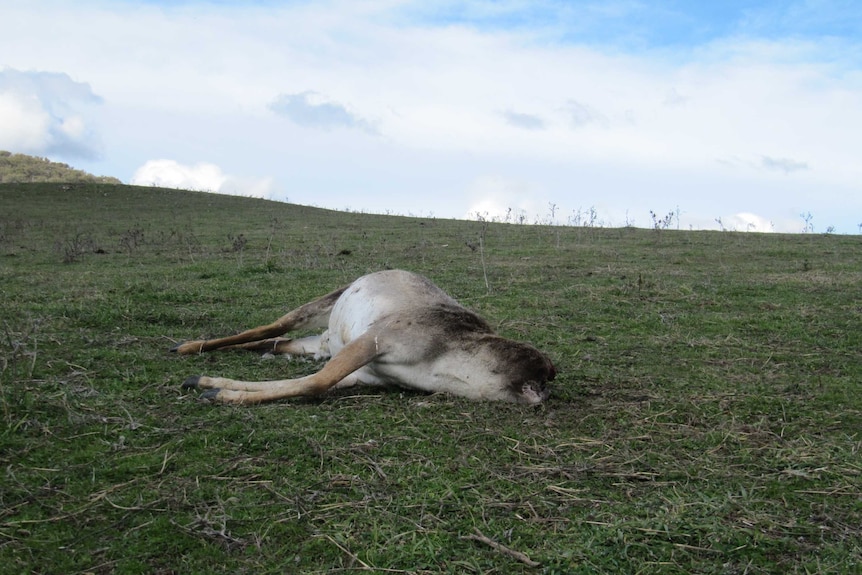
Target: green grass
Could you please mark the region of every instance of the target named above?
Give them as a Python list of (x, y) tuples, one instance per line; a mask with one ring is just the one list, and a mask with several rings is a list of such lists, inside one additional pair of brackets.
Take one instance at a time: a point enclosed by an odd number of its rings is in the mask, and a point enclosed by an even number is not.
[[(859, 573), (862, 565), (862, 238), (855, 236), (787, 235), (523, 226), (341, 213), (237, 197), (123, 186), (0, 185), (0, 564), (4, 573), (320, 573), (360, 571), (434, 573)], [(264, 379), (311, 372), (315, 363), (269, 360), (237, 351), (182, 358), (167, 352), (175, 341), (226, 334), (263, 323), (366, 272), (397, 266), (427, 275), (510, 337), (528, 340), (549, 353), (560, 372), (550, 400), (540, 408), (475, 403), (453, 397), (378, 390), (342, 392), (324, 398), (250, 407), (213, 406), (180, 389), (183, 378), (196, 373)], [(536, 569), (469, 537), (479, 533), (542, 564)]]

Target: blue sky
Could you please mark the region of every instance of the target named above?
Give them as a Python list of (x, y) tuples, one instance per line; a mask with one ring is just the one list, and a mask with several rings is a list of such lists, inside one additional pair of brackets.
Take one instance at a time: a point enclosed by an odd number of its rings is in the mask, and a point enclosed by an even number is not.
[(488, 30), (526, 30), (545, 29), (554, 40), (631, 50), (665, 48), (680, 48), (684, 50), (724, 38), (745, 37), (770, 39), (811, 37), (816, 40), (832, 37), (858, 40), (862, 26), (862, 7), (853, 0), (836, 1), (832, 0), (799, 2), (783, 0), (753, 1), (724, 0), (715, 2), (610, 0), (606, 1), (539, 1), (529, 2), (433, 2), (408, 6), (404, 11), (412, 22), (439, 26), (462, 25)]
[(851, 1), (684, 2), (680, 1), (563, 1), (432, 2), (393, 0), (291, 2), (43, 0), (37, 2), (0, 0), (0, 149), (43, 156), (128, 182), (259, 196), (338, 209), (444, 217), (502, 217), (569, 222), (594, 207), (602, 225), (652, 225), (650, 213), (679, 212), (680, 228), (800, 231), (809, 212), (816, 231), (859, 233), (862, 220), (862, 143), (862, 3)]

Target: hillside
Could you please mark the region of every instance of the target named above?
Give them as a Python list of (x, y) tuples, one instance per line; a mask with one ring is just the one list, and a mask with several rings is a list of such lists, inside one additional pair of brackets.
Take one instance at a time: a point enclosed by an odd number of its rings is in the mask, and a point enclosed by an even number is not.
[(104, 176), (95, 176), (81, 170), (75, 169), (64, 163), (53, 162), (46, 158), (36, 157), (23, 154), (14, 154), (10, 152), (0, 150), (0, 183), (94, 183), (121, 184), (121, 181), (116, 178)]
[[(846, 235), (778, 234), (540, 226), (345, 213), (252, 198), (124, 185), (0, 184), (0, 570), (4, 573), (346, 573), (669, 574), (692, 573), (751, 574), (858, 573), (862, 560), (862, 353), (862, 237)], [(402, 267), (427, 276), (506, 336), (532, 343), (552, 357), (558, 371), (548, 402), (535, 408), (390, 389), (344, 389), (322, 397), (254, 406), (213, 405), (179, 386), (188, 375), (222, 376), (257, 381), (299, 377), (321, 369), (318, 361), (263, 357), (237, 351), (188, 356), (168, 352), (179, 341), (225, 335), (264, 323), (369, 271)]]

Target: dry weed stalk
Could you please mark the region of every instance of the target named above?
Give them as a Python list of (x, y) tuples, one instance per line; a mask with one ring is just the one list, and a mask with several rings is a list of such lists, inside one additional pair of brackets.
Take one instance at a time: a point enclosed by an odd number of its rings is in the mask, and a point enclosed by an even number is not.
[(530, 567), (538, 567), (542, 564), (531, 559), (525, 554), (505, 546), (489, 538), (476, 529), (474, 534), (463, 536), (462, 539), (476, 541), (489, 546), (496, 551), (504, 555), (514, 559)]

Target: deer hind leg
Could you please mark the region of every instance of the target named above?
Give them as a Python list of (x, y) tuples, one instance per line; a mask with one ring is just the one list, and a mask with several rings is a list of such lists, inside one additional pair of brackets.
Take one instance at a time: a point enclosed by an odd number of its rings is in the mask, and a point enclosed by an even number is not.
[(224, 403), (241, 404), (260, 403), (285, 398), (320, 395), (343, 381), (351, 382), (354, 372), (376, 359), (381, 353), (376, 335), (367, 333), (345, 345), (318, 373), (300, 378), (260, 382), (248, 382), (218, 377), (194, 376), (187, 379), (182, 386), (186, 388), (202, 388), (207, 390), (202, 397)]
[(208, 340), (199, 340), (183, 342), (175, 346), (170, 350), (181, 355), (196, 354), (214, 350), (233, 347), (260, 342), (280, 336), (290, 331), (305, 328), (323, 328), (327, 327), (331, 311), (339, 297), (345, 291), (345, 287), (295, 309), (270, 324), (253, 328), (232, 336)]
[(240, 349), (264, 354), (283, 355), (300, 355), (311, 356), (317, 359), (326, 359), (330, 358), (328, 339), (327, 334), (296, 339), (286, 338), (274, 338), (228, 346), (220, 349)]

